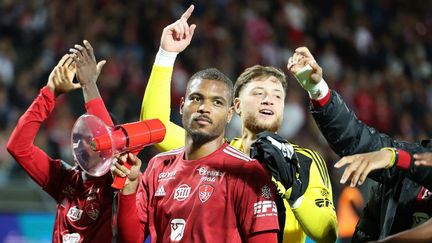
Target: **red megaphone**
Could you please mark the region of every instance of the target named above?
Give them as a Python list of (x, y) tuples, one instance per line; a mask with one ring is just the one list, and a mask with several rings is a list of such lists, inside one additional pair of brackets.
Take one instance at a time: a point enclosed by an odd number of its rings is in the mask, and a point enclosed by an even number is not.
[[(103, 175), (108, 171), (114, 157), (122, 153), (131, 152), (136, 155), (145, 147), (163, 141), (166, 132), (166, 128), (160, 120), (154, 119), (141, 121), (124, 124), (113, 127), (108, 127), (98, 118), (92, 115), (83, 115), (78, 120), (74, 126), (72, 135), (73, 153), (76, 160), (81, 168), (90, 175), (97, 176)], [(112, 187), (116, 189), (122, 189), (127, 177), (115, 177)], [(130, 169), (131, 165), (126, 162), (125, 166)]]

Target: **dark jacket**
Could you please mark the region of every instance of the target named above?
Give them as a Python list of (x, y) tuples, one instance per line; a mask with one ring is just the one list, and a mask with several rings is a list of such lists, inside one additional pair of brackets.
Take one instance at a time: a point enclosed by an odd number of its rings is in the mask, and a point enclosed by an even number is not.
[[(405, 171), (395, 167), (387, 170), (380, 170), (370, 174), (369, 177), (380, 183), (378, 187), (374, 188), (370, 199), (356, 228), (356, 231), (353, 237), (353, 242), (360, 242), (372, 240), (381, 239), (389, 235), (394, 234), (412, 227), (417, 197), (421, 189), (421, 185), (432, 190), (432, 169), (424, 167), (418, 169), (412, 162), (409, 169)], [(373, 128), (367, 126), (356, 117), (352, 110), (350, 110), (337, 92), (331, 91), (331, 97), (329, 102), (323, 107), (315, 107), (311, 105), (311, 112), (319, 128), (333, 150), (340, 156), (344, 156), (375, 151), (379, 150), (384, 147), (393, 147), (405, 150), (411, 154), (421, 152), (431, 151), (427, 142), (417, 143), (410, 143), (394, 140), (387, 135), (380, 133)]]

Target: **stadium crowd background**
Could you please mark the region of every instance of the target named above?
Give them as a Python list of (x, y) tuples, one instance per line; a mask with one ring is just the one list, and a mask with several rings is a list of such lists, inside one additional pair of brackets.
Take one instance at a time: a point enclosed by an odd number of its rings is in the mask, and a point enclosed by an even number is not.
[[(324, 76), (330, 87), (338, 91), (364, 122), (394, 137), (409, 141), (432, 138), (432, 5), (428, 1), (378, 0), (351, 1), (335, 0), (296, 0), (254, 1), (250, 0), (178, 1), (145, 0), (139, 1), (104, 0), (92, 1), (85, 0), (63, 1), (35, 0), (0, 0), (0, 188), (9, 188), (18, 182), (39, 190), (6, 151), (6, 142), (19, 117), (31, 103), (41, 87), (45, 85), (49, 73), (59, 59), (74, 44), (86, 39), (92, 43), (98, 59), (106, 59), (107, 63), (98, 81), (99, 88), (108, 108), (122, 122), (138, 121), (143, 94), (159, 44), (161, 29), (177, 18), (190, 3), (195, 4), (195, 10), (189, 22), (198, 24), (191, 44), (177, 59), (173, 77), (172, 106), (172, 116), (176, 122), (180, 122), (178, 111), (179, 98), (184, 92), (187, 79), (197, 70), (209, 67), (217, 67), (234, 81), (244, 68), (257, 64), (270, 65), (281, 68), (288, 76), (289, 84), (285, 110), (285, 122), (281, 134), (294, 143), (317, 150), (326, 158), (332, 179), (336, 203), (342, 186), (338, 182), (341, 175), (331, 166), (339, 159), (326, 144), (307, 111), (309, 103), (306, 93), (287, 72), (286, 63), (296, 47), (303, 46), (309, 47), (324, 71)], [(36, 143), (52, 156), (71, 162), (70, 131), (77, 117), (84, 112), (81, 91), (76, 91), (61, 98), (54, 114), (37, 138)], [(235, 118), (229, 129), (229, 138), (239, 134), (240, 124)], [(147, 147), (140, 157), (149, 158), (158, 151)], [(10, 209), (0, 198), (0, 213)], [(46, 206), (47, 211), (55, 208)]]

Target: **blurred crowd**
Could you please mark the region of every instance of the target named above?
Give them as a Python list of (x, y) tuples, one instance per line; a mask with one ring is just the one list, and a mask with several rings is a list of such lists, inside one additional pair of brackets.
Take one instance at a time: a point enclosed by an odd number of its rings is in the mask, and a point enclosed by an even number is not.
[[(198, 25), (192, 43), (177, 59), (172, 84), (172, 118), (179, 124), (178, 104), (188, 79), (194, 72), (207, 67), (217, 67), (233, 80), (247, 67), (257, 64), (276, 66), (288, 74), (289, 84), (285, 110), (285, 122), (280, 133), (294, 143), (318, 150), (327, 160), (329, 171), (333, 173), (332, 164), (339, 160), (326, 144), (307, 111), (309, 103), (306, 93), (287, 72), (286, 64), (296, 47), (307, 46), (323, 69), (324, 77), (331, 87), (340, 93), (362, 121), (397, 138), (413, 141), (432, 137), (432, 32), (432, 4), (423, 1), (381, 0), (348, 1), (338, 0), (281, 0), (269, 1), (235, 0), (193, 1), (155, 0), (129, 1), (125, 0), (76, 0), (72, 1), (40, 0), (1, 0), (0, 5), (0, 183), (6, 183), (13, 177), (27, 178), (6, 151), (5, 145), (19, 117), (31, 103), (41, 87), (45, 85), (48, 75), (61, 56), (75, 44), (87, 39), (92, 43), (98, 60), (106, 59), (107, 63), (98, 81), (99, 88), (108, 108), (122, 123), (138, 120), (143, 94), (159, 44), (162, 28), (177, 18), (191, 3), (195, 4), (195, 10), (189, 22)], [(76, 91), (58, 99), (60, 103), (35, 142), (53, 157), (59, 157), (71, 164), (70, 132), (76, 118), (84, 112), (84, 104), (81, 91)], [(231, 138), (240, 134), (239, 120), (235, 117), (226, 136)], [(156, 153), (155, 149), (148, 148), (140, 155), (145, 159)], [(334, 176), (332, 181), (337, 182), (340, 177)]]

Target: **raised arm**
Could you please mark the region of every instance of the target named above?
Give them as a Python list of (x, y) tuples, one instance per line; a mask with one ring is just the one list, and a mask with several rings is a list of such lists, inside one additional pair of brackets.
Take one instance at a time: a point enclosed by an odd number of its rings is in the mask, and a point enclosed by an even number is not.
[(164, 28), (161, 38), (161, 43), (160, 48), (156, 56), (155, 62), (144, 95), (141, 111), (140, 120), (156, 118), (160, 119), (166, 127), (166, 132), (165, 139), (160, 143), (155, 146), (160, 150), (166, 151), (184, 146), (184, 136), (185, 132), (183, 128), (170, 121), (171, 101), (171, 78), (174, 64), (177, 54), (183, 51), (190, 43), (196, 27), (193, 23), (190, 27), (187, 22), (193, 11), (194, 7), (192, 4), (183, 14), (180, 19)]
[[(374, 128), (368, 126), (358, 119), (354, 113), (346, 104), (340, 95), (336, 92), (329, 89), (322, 75), (322, 69), (315, 61), (308, 49), (304, 47), (299, 47), (288, 63), (288, 69), (297, 79), (303, 88), (309, 92), (312, 103), (311, 108), (311, 112), (321, 132), (324, 136), (333, 150), (341, 157), (351, 155), (376, 151), (386, 147), (395, 148), (399, 154), (398, 160), (393, 161), (395, 166), (389, 166), (388, 174), (381, 170), (371, 174), (371, 178), (379, 181), (390, 178), (393, 174), (398, 172), (396, 168), (407, 170), (407, 177), (429, 188), (432, 188), (432, 170), (428, 168), (416, 170), (409, 154), (427, 152), (426, 148), (417, 143), (410, 143), (394, 140), (386, 134), (381, 133)], [(381, 160), (368, 160), (372, 163), (381, 163), (381, 164), (368, 167), (366, 163), (355, 162), (361, 168), (357, 169), (351, 168), (351, 171), (361, 172), (364, 169), (371, 170), (386, 167), (390, 161), (388, 159), (383, 165)], [(355, 161), (365, 158), (365, 156), (351, 156), (338, 165), (342, 165), (349, 160), (355, 159)], [(369, 154), (366, 157), (374, 156), (374, 154)], [(380, 154), (389, 154), (382, 151)], [(362, 177), (359, 173), (356, 178)]]
[(92, 114), (98, 117), (104, 121), (106, 125), (112, 126), (114, 125), (110, 116), (101, 97), (98, 89), (96, 83), (102, 69), (102, 68), (107, 61), (103, 60), (97, 63), (94, 53), (93, 48), (90, 43), (86, 40), (83, 41), (84, 46), (77, 44), (73, 48), (69, 49), (76, 64), (77, 72), (77, 78), (82, 86), (83, 94), (85, 102), (86, 109), (88, 114)]
[(74, 84), (72, 81), (75, 74), (75, 69), (72, 64), (73, 60), (69, 55), (65, 55), (53, 70), (49, 76), (47, 86), (41, 89), (39, 94), (24, 114), (20, 118), (8, 141), (7, 148), (9, 152), (38, 185), (55, 197), (55, 188), (58, 184), (59, 179), (62, 174), (62, 168), (67, 165), (58, 160), (52, 159), (43, 151), (33, 143), (37, 133), (41, 125), (47, 118), (55, 107), (55, 98), (60, 95), (81, 87), (79, 84)]

